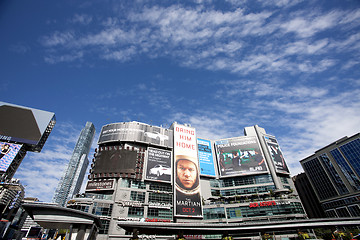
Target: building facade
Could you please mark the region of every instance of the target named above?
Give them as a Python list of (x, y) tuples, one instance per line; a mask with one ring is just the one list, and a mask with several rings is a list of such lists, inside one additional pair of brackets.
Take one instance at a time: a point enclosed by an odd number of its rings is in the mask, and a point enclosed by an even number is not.
[(305, 173), (302, 173), (292, 177), (295, 187), (301, 200), (308, 217), (311, 218), (325, 218), (326, 216), (316, 195), (313, 188), (312, 187), (310, 182)]
[(350, 137), (345, 137), (326, 146), (320, 149), (310, 156), (300, 161), (300, 162), (323, 209), (328, 217), (343, 217), (360, 216), (360, 210), (359, 206), (360, 200), (360, 132)]
[(276, 138), (267, 134), (263, 128), (255, 126), (245, 128), (245, 136), (215, 140), (197, 138), (196, 130), (190, 126), (174, 123), (169, 129), (136, 122), (113, 123), (103, 126), (98, 142), (98, 147), (94, 156), (85, 193), (79, 194), (68, 202), (68, 207), (84, 211), (101, 216), (103, 227), (98, 234), (98, 239), (128, 239), (130, 234), (118, 226), (118, 221), (171, 222), (189, 222), (226, 223), (261, 221), (270, 221), (307, 218), (304, 210), (295, 190), (289, 171)]
[(53, 200), (54, 203), (57, 203), (62, 206), (65, 206), (66, 202), (76, 194), (79, 193), (89, 162), (88, 157), (95, 133), (95, 127), (91, 122), (87, 122), (85, 126), (82, 130), (79, 137), (70, 160), (68, 165), (65, 170), (60, 180), (57, 188), (54, 195)]

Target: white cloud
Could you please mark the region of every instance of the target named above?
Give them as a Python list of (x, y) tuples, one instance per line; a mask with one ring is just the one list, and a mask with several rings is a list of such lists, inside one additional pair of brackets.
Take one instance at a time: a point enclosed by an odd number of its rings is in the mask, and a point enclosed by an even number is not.
[(81, 130), (85, 126), (76, 126), (72, 123), (57, 123), (40, 153), (36, 153), (28, 152), (18, 169), (14, 177), (20, 179), (20, 182), (27, 187), (25, 187), (25, 197), (36, 197), (40, 199), (40, 201), (51, 202), (54, 193), (60, 179), (70, 159)]

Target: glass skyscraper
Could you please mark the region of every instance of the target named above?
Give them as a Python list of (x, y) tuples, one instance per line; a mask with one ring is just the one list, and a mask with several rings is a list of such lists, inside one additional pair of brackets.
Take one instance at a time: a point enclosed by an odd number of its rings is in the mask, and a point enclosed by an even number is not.
[(328, 217), (348, 217), (352, 216), (356, 217), (360, 216), (360, 132), (350, 137), (345, 137), (317, 151), (312, 155), (302, 160), (301, 163), (310, 182), (314, 189), (318, 199), (323, 209)]
[(60, 180), (57, 188), (53, 198), (53, 202), (65, 206), (67, 201), (75, 194), (79, 193), (87, 168), (89, 163), (88, 156), (95, 133), (95, 127), (91, 122), (87, 122), (85, 127), (82, 130), (73, 152), (72, 156), (67, 167), (64, 172)]

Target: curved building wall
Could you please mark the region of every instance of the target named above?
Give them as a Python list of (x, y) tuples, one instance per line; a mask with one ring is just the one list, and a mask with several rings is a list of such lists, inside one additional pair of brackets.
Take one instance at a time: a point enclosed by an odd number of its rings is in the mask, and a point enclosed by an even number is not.
[[(200, 139), (194, 142), (195, 132), (188, 132), (193, 129), (186, 125), (175, 124), (168, 129), (148, 125), (136, 122), (110, 124), (104, 126), (99, 138), (99, 144), (94, 157), (85, 194), (79, 195), (68, 203), (69, 207), (100, 215), (104, 226), (97, 239), (129, 239), (129, 233), (117, 226), (118, 221), (192, 222), (201, 221), (215, 223), (258, 221), (305, 218), (305, 214), (290, 177), (289, 173), (276, 167), (267, 148), (262, 145), (254, 127), (247, 128), (247, 136), (234, 138), (238, 144), (233, 145), (239, 153), (248, 154), (242, 165), (244, 169), (247, 163), (246, 171), (239, 171), (234, 174), (222, 175), (219, 163), (220, 148), (216, 149), (216, 141)], [(189, 218), (185, 211), (181, 214), (175, 214), (178, 202), (175, 192), (174, 149), (178, 143), (193, 149), (193, 144), (198, 154), (194, 156), (198, 163), (200, 175), (200, 213), (195, 213), (196, 218)], [(175, 126), (182, 126), (183, 131), (188, 130), (185, 135), (180, 131), (174, 141), (174, 133)], [(229, 150), (226, 157), (235, 163), (233, 152)], [(259, 161), (250, 153), (258, 152), (264, 161)], [(155, 134), (149, 138), (150, 134), (145, 134), (146, 132)], [(191, 201), (187, 200), (191, 211)], [(251, 160), (257, 166), (250, 165)], [(261, 137), (266, 134), (263, 129)], [(230, 145), (235, 142), (227, 141)], [(197, 143), (201, 145), (198, 149)], [(262, 163), (264, 167), (260, 169)]]

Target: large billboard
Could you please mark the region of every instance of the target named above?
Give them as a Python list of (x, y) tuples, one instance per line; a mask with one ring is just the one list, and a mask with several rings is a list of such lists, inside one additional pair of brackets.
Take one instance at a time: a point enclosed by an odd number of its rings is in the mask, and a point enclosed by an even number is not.
[(289, 174), (290, 173), (285, 161), (281, 150), (275, 137), (270, 135), (265, 135), (264, 138), (271, 156), (274, 164), (276, 168), (276, 172)]
[(211, 141), (203, 139), (198, 138), (197, 140), (198, 148), (198, 153), (200, 168), (200, 174), (206, 176), (216, 177), (214, 162), (213, 150), (212, 149)]
[(15, 142), (32, 145), (37, 145), (42, 137), (45, 131), (49, 126), (51, 121), (54, 121), (55, 117), (54, 113), (49, 112), (36, 109), (19, 106), (3, 102), (0, 102), (0, 140)]
[(0, 142), (0, 171), (6, 172), (8, 168), (14, 159), (17, 155), (22, 145), (18, 144), (9, 143), (5, 142)]
[(232, 138), (219, 140), (215, 141), (215, 145), (217, 156), (219, 171), (221, 177), (241, 175), (256, 174), (264, 173), (268, 172), (267, 166), (259, 144), (256, 137), (238, 137), (236, 138)]
[(147, 164), (146, 175), (145, 179), (147, 180), (151, 180), (164, 182), (171, 183), (172, 169), (172, 157), (172, 152), (166, 150), (154, 148), (149, 147), (147, 150)]
[(105, 125), (102, 129), (99, 137), (98, 144), (117, 141), (131, 141), (140, 142), (162, 146), (172, 148), (173, 144), (173, 134), (172, 130), (154, 126), (151, 126), (143, 123), (135, 122), (124, 122), (120, 123), (116, 123)]
[(174, 183), (175, 188), (174, 193), (174, 216), (185, 217), (202, 217), (202, 203), (200, 193), (200, 176), (197, 152), (197, 142), (195, 129), (190, 127), (173, 123), (174, 131), (174, 174), (175, 178)]
[(131, 173), (135, 174), (135, 170), (137, 161), (137, 152), (125, 149), (120, 146), (103, 146), (105, 147), (100, 147), (95, 157), (95, 161), (94, 165), (92, 169), (94, 174), (103, 173)]

